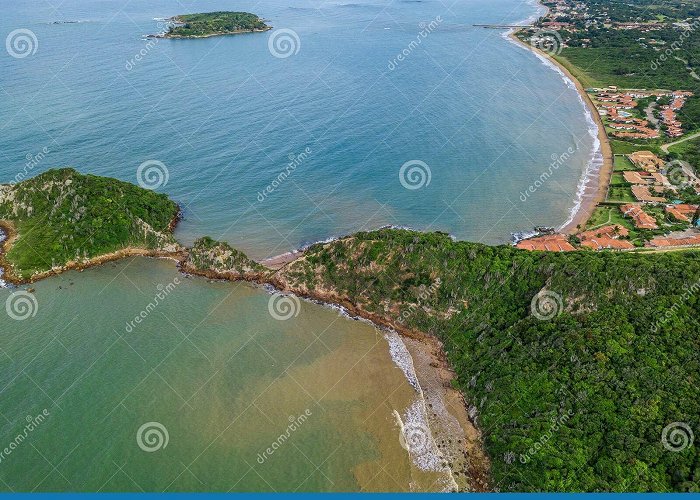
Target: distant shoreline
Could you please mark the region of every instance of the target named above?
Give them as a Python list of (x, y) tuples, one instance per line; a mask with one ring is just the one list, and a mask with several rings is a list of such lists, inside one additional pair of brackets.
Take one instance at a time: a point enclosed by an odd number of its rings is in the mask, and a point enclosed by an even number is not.
[[(598, 130), (597, 134), (603, 159), (602, 165), (594, 172), (589, 172), (583, 180), (584, 188), (580, 205), (568, 221), (558, 231), (567, 234), (574, 234), (580, 231), (578, 227), (584, 228), (598, 204), (605, 201), (613, 170), (613, 157), (611, 145), (602, 120), (595, 105), (578, 79), (563, 65), (553, 57), (538, 48), (524, 42), (517, 37), (518, 30), (513, 30), (508, 36), (514, 42), (551, 62), (569, 79), (573, 82), (584, 103), (588, 108), (592, 118), (596, 125)], [(592, 180), (597, 182), (591, 183)]]

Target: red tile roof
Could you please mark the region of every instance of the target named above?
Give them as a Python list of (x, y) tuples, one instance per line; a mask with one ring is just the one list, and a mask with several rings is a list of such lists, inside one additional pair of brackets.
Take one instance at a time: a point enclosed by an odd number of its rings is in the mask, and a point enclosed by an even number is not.
[(568, 242), (566, 236), (559, 234), (547, 235), (523, 240), (516, 244), (516, 248), (533, 251), (535, 250), (542, 251), (550, 251), (561, 252), (576, 251), (575, 247)]
[(655, 218), (644, 212), (642, 208), (638, 205), (631, 204), (627, 204), (620, 207), (624, 215), (631, 217), (634, 221), (636, 227), (642, 229), (658, 229)]
[(698, 205), (680, 204), (676, 205), (667, 205), (665, 208), (666, 213), (671, 215), (678, 220), (690, 222), (694, 216), (698, 209)]
[(696, 235), (694, 236), (685, 237), (679, 238), (674, 238), (658, 237), (651, 240), (647, 245), (649, 247), (666, 247), (689, 246), (695, 246), (700, 245), (700, 235)]
[(590, 239), (582, 242), (581, 245), (595, 250), (612, 249), (621, 250), (632, 249), (636, 247), (629, 241), (625, 240), (616, 239), (606, 236), (602, 236), (604, 237)]
[(578, 234), (579, 239), (582, 241), (589, 240), (595, 238), (608, 237), (612, 238), (616, 236), (622, 237), (626, 237), (630, 234), (626, 227), (617, 224), (607, 225), (596, 229), (583, 232)]

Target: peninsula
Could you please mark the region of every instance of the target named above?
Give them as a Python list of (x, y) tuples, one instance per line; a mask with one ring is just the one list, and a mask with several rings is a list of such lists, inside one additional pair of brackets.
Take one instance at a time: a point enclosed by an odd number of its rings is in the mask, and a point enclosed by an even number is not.
[[(655, 254), (595, 252), (543, 253), (455, 241), (446, 234), (385, 229), (352, 235), (333, 242), (313, 245), (295, 260), (276, 271), (265, 270), (228, 246), (206, 239), (191, 250), (183, 270), (208, 277), (254, 281), (303, 297), (345, 307), (350, 313), (396, 331), (409, 338), (429, 337), (440, 340), (457, 378), (452, 384), (464, 394), (472, 421), (483, 431), (484, 445), (490, 459), (489, 484), (502, 491), (688, 491), (698, 487), (697, 447), (672, 454), (663, 444), (664, 428), (671, 422), (696, 422), (700, 401), (697, 379), (700, 365), (692, 345), (700, 341), (700, 251)], [(476, 455), (466, 472), (473, 485), (479, 484), (485, 462)]]
[(3, 257), (7, 273), (26, 283), (68, 269), (117, 258), (128, 248), (136, 254), (178, 258), (182, 271), (215, 279), (244, 280), (275, 287), (283, 292), (345, 307), (350, 312), (413, 339), (432, 339), (444, 348), (443, 358), (457, 374), (449, 386), (462, 392), (467, 416), (483, 434), (462, 451), (469, 459), (455, 470), (474, 490), (529, 491), (695, 491), (700, 485), (699, 448), (691, 446), (674, 453), (666, 439), (669, 422), (689, 422), (695, 428), (700, 410), (699, 362), (695, 347), (700, 341), (700, 253), (692, 249), (670, 253), (530, 252), (516, 248), (455, 241), (447, 234), (388, 229), (359, 233), (328, 243), (314, 244), (278, 269), (264, 267), (227, 244), (203, 237), (187, 250), (174, 241), (171, 231), (177, 219), (177, 205), (166, 197), (117, 180), (79, 174), (73, 169), (60, 169), (0, 189), (0, 216), (14, 236)]
[(272, 29), (260, 18), (254, 14), (243, 12), (235, 12), (219, 11), (221, 12), (202, 13), (179, 15), (167, 20), (171, 23), (167, 32), (160, 35), (151, 35), (151, 37), (174, 38), (199, 38), (255, 32), (262, 32)]

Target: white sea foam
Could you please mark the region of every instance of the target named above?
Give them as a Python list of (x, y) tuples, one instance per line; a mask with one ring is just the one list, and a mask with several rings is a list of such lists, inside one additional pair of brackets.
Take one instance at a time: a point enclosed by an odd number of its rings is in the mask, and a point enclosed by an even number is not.
[(560, 75), (570, 89), (574, 90), (583, 109), (588, 126), (588, 132), (593, 141), (593, 147), (585, 168), (578, 182), (575, 200), (573, 205), (569, 212), (569, 218), (557, 229), (559, 230), (571, 223), (582, 206), (587, 189), (589, 184), (596, 181), (603, 163), (603, 158), (600, 140), (598, 137), (598, 126), (589, 107), (573, 81), (556, 65), (547, 58), (537, 53), (534, 54), (542, 61), (544, 65), (560, 74)]
[(532, 53), (548, 68), (558, 73), (567, 86), (569, 88), (575, 91), (584, 112), (588, 126), (588, 132), (593, 141), (593, 147), (585, 168), (579, 180), (573, 205), (569, 211), (569, 216), (564, 223), (559, 226), (558, 230), (560, 230), (572, 222), (580, 209), (583, 203), (587, 189), (591, 184), (595, 185), (603, 164), (603, 156), (600, 141), (598, 137), (598, 126), (588, 105), (581, 94), (578, 90), (573, 80), (548, 58), (537, 52), (515, 41), (508, 37), (509, 40), (516, 45)]
[(419, 446), (408, 450), (412, 461), (420, 470), (427, 471), (440, 472), (444, 474), (441, 481), (444, 491), (457, 491), (458, 487), (451, 469), (445, 465), (445, 460), (435, 441), (429, 422), (425, 399), (424, 395), (416, 374), (412, 356), (398, 333), (393, 330), (386, 330), (384, 337), (388, 342), (390, 355), (394, 363), (402, 370), (408, 381), (418, 394), (417, 397), (401, 418), (399, 412), (393, 411), (401, 434), (410, 433), (418, 440)]
[(515, 245), (521, 241), (534, 237), (539, 235), (540, 233), (536, 231), (520, 231), (511, 233), (512, 244)]
[[(435, 441), (430, 428), (424, 395), (416, 374), (412, 356), (397, 332), (390, 329), (384, 329), (384, 336), (389, 346), (389, 352), (393, 362), (401, 369), (409, 383), (417, 393), (417, 398), (406, 411), (402, 419), (396, 410), (395, 415), (402, 434), (405, 428), (412, 429), (424, 429), (426, 444), (417, 450), (409, 450), (412, 461), (420, 470), (427, 471), (440, 472), (444, 474), (444, 478), (440, 481), (445, 491), (456, 491), (458, 487), (451, 469), (444, 464), (445, 460)], [(347, 309), (339, 305), (305, 298), (303, 300), (330, 308), (347, 318), (364, 322), (377, 327), (373, 322), (364, 318), (351, 315)], [(265, 283), (262, 287), (270, 294), (282, 293), (271, 285)]]
[(444, 474), (439, 482), (442, 486), (444, 492), (457, 491), (458, 487), (450, 468), (445, 465), (445, 460), (437, 445), (431, 432), (424, 400), (421, 398), (414, 401), (406, 410), (402, 418), (398, 412), (394, 411), (394, 416), (399, 427), (399, 432), (404, 435), (411, 434), (410, 443), (418, 445), (411, 447), (407, 450), (415, 466), (423, 471), (438, 472)]
[(403, 372), (409, 382), (416, 391), (422, 393), (415, 371), (412, 358), (407, 348), (396, 331), (390, 330), (385, 333), (384, 337), (387, 341), (389, 345), (389, 349), (391, 357), (394, 362)]

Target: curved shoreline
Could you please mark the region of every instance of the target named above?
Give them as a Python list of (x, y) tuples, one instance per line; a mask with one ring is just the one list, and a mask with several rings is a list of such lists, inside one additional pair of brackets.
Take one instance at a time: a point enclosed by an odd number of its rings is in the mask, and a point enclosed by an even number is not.
[(599, 151), (602, 156), (602, 164), (596, 169), (595, 158), (598, 151), (594, 150), (577, 185), (577, 198), (574, 203), (569, 217), (558, 230), (566, 234), (574, 234), (584, 227), (592, 215), (597, 205), (606, 200), (608, 187), (613, 171), (613, 157), (611, 145), (601, 118), (596, 107), (580, 82), (566, 67), (549, 54), (519, 39), (516, 34), (521, 30), (514, 30), (508, 33), (508, 38), (514, 43), (533, 52), (540, 59), (550, 63), (561, 73), (565, 80), (569, 80), (574, 86), (587, 109), (587, 118), (592, 119), (597, 129), (597, 140), (599, 144)]
[[(119, 249), (81, 261), (69, 261), (62, 265), (33, 275), (29, 278), (22, 278), (14, 274), (11, 263), (5, 257), (18, 237), (19, 233), (11, 222), (6, 220), (0, 220), (0, 234), (5, 237), (0, 238), (0, 289), (4, 283), (16, 286), (27, 285), (69, 271), (80, 271), (114, 261), (129, 257), (140, 257), (161, 258), (178, 262), (187, 257), (187, 251), (177, 243), (177, 250), (171, 251), (127, 246)], [(172, 233), (183, 216), (178, 206), (178, 212), (169, 224), (168, 230)]]
[[(417, 330), (410, 329), (389, 319), (363, 309), (352, 302), (349, 297), (340, 296), (331, 290), (318, 290), (290, 286), (278, 273), (287, 263), (276, 269), (269, 276), (257, 273), (245, 275), (222, 273), (212, 270), (200, 270), (190, 266), (183, 259), (179, 265), (180, 271), (186, 274), (215, 280), (244, 281), (269, 288), (274, 293), (291, 294), (314, 303), (338, 309), (346, 317), (370, 322), (375, 328), (399, 335), (411, 357), (415, 376), (419, 385), (421, 399), (432, 411), (427, 420), (435, 422), (438, 429), (450, 429), (450, 423), (458, 422), (462, 435), (450, 446), (441, 443), (451, 438), (439, 430), (433, 433), (433, 439), (442, 444), (438, 446), (442, 455), (450, 459), (452, 477), (461, 491), (478, 492), (491, 492), (490, 459), (483, 443), (483, 435), (472, 416), (464, 394), (453, 386), (452, 382), (457, 377), (448, 360), (441, 341), (433, 335)], [(408, 383), (414, 384), (407, 375)], [(440, 413), (438, 406), (445, 410)]]
[[(351, 315), (371, 322), (378, 327), (396, 332), (410, 344), (417, 378), (425, 391), (424, 402), (432, 398), (441, 400), (451, 409), (450, 416), (459, 422), (465, 439), (463, 449), (467, 463), (461, 471), (468, 480), (468, 490), (480, 492), (490, 491), (490, 462), (481, 433), (470, 416), (470, 408), (462, 392), (452, 387), (451, 382), (456, 376), (450, 365), (441, 342), (438, 338), (425, 332), (409, 330), (391, 321), (354, 305), (348, 297), (339, 296), (331, 291), (306, 290), (290, 287), (275, 274), (268, 277), (247, 278), (243, 276), (225, 275), (213, 272), (199, 272), (184, 265), (188, 251), (168, 252), (127, 247), (83, 262), (69, 262), (59, 268), (35, 275), (28, 280), (18, 280), (17, 284), (28, 284), (70, 270), (79, 270), (132, 256), (159, 257), (179, 261), (183, 272), (212, 279), (225, 279), (231, 281), (245, 280), (263, 285), (270, 285), (282, 291), (315, 301), (341, 307)], [(598, 137), (603, 155), (603, 163), (597, 172), (584, 172), (582, 200), (579, 207), (562, 229), (567, 232), (575, 232), (577, 224), (585, 224), (598, 202), (604, 199), (612, 169), (612, 151), (599, 114), (580, 83), (567, 69), (553, 58), (518, 39), (513, 32), (508, 35), (512, 40), (548, 60), (573, 82), (598, 128)], [(275, 270), (282, 269), (290, 262), (303, 255), (303, 251), (296, 251), (262, 261)], [(10, 227), (7, 238), (0, 246), (0, 258), (11, 245), (15, 235)], [(0, 267), (5, 267), (5, 279), (12, 284), (11, 268), (0, 260)], [(589, 180), (597, 178), (599, 183), (592, 193), (587, 193)], [(418, 357), (425, 358), (416, 364)], [(225, 35), (221, 33), (207, 36)]]

